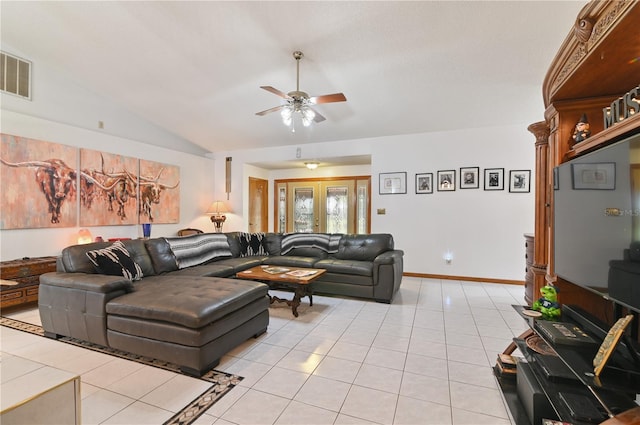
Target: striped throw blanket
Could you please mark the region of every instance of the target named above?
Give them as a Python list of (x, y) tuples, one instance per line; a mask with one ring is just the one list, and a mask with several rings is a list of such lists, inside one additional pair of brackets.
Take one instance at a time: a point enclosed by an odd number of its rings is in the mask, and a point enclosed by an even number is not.
[(318, 248), (330, 254), (337, 253), (342, 234), (309, 233), (292, 233), (283, 236), (281, 244), (281, 254), (285, 255), (295, 248)]
[(175, 257), (179, 269), (195, 266), (217, 258), (227, 258), (232, 256), (227, 238), (224, 234), (206, 233), (182, 237), (170, 238), (164, 238), (169, 245)]

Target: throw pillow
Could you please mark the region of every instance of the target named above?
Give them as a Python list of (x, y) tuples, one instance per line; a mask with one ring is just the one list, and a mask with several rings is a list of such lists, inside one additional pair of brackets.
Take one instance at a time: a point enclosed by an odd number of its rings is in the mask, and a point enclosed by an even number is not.
[(139, 280), (144, 276), (141, 267), (132, 259), (130, 254), (121, 241), (117, 241), (105, 248), (89, 251), (85, 254), (93, 264), (97, 272), (108, 275), (123, 276), (131, 281)]
[(239, 234), (240, 252), (240, 257), (255, 256), (264, 256), (269, 255), (264, 245), (265, 233), (243, 233), (245, 232)]

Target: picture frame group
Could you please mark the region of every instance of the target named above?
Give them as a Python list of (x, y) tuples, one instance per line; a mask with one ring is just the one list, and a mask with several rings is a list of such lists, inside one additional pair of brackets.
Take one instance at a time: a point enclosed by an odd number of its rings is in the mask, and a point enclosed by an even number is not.
[[(462, 167), (458, 169), (438, 170), (435, 174), (432, 172), (416, 173), (414, 185), (416, 194), (432, 194), (436, 191), (441, 192), (451, 192), (457, 189), (479, 189), (483, 180), (483, 190), (488, 191), (500, 191), (505, 190), (505, 168), (486, 168), (481, 172), (481, 167)], [(407, 173), (403, 172), (379, 173), (379, 194), (407, 194)], [(509, 170), (507, 185), (510, 193), (530, 193), (531, 175), (531, 170)]]

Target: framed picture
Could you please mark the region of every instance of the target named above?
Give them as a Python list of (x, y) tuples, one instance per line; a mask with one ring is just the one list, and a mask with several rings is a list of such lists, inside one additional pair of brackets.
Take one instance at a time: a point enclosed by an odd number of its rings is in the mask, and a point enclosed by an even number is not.
[(433, 194), (433, 173), (422, 173), (415, 175), (415, 190), (416, 194)]
[(609, 163), (580, 163), (571, 165), (572, 171), (572, 181), (573, 189), (615, 190), (615, 165), (614, 161)]
[(474, 189), (479, 188), (479, 167), (464, 167), (460, 169), (460, 189)]
[(518, 193), (526, 193), (530, 192), (530, 180), (531, 170), (511, 170), (509, 177), (509, 192)]
[(437, 191), (455, 191), (455, 178), (456, 174), (455, 170), (442, 170), (437, 172)]
[(484, 190), (504, 190), (504, 168), (488, 168), (484, 170)]
[(406, 180), (407, 172), (396, 172), (394, 173), (379, 173), (379, 194), (406, 194)]

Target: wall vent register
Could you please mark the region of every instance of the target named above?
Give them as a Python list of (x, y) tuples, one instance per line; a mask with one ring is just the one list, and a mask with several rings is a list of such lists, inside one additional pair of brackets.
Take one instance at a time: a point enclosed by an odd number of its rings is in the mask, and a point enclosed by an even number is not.
[(0, 91), (16, 95), (31, 100), (31, 62), (25, 60), (4, 52), (0, 52)]

